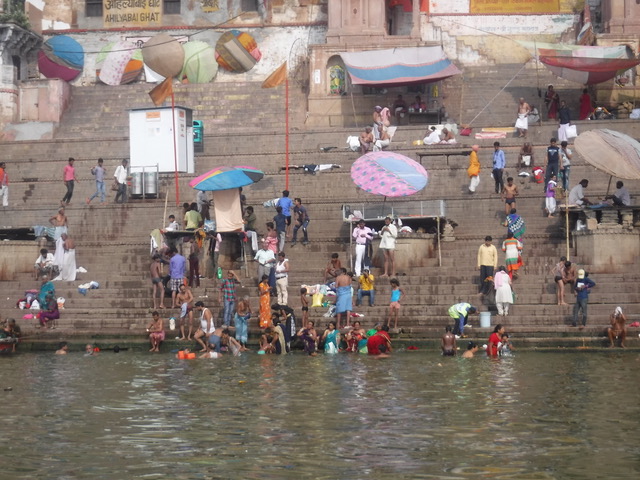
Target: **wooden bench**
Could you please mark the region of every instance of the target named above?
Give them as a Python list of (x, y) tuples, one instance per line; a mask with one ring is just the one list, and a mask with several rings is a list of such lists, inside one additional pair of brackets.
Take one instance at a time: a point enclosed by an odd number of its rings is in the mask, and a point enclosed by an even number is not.
[(441, 120), (440, 109), (434, 109), (421, 112), (409, 112), (407, 115), (409, 124), (429, 124), (429, 119), (433, 119), (436, 123), (440, 124)]
[(440, 148), (436, 147), (427, 151), (416, 152), (416, 154), (419, 158), (419, 161), (422, 166), (423, 157), (433, 157), (446, 156), (446, 165), (449, 166), (449, 156), (455, 155), (462, 156), (468, 156), (472, 152), (471, 148), (465, 145), (465, 146), (452, 145), (451, 148)]

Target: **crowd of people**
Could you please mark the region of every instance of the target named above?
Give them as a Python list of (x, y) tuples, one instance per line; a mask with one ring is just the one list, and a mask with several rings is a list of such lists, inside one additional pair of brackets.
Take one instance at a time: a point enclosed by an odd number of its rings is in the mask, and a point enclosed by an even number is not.
[[(373, 238), (379, 236), (384, 262), (382, 277), (388, 277), (391, 288), (388, 315), (382, 327), (397, 329), (401, 303), (405, 295), (396, 276), (395, 246), (398, 230), (392, 219), (387, 217), (380, 232), (374, 232), (361, 220), (352, 233), (355, 246), (354, 273), (342, 267), (337, 253), (332, 256), (324, 272), (324, 282), (336, 292), (336, 320), (329, 323), (322, 335), (317, 334), (308, 318), (308, 292), (301, 290), (303, 328), (298, 329), (293, 311), (289, 306), (288, 281), (291, 265), (284, 251), (288, 239), (295, 248), (301, 229), (303, 246), (308, 244), (309, 213), (300, 198), (290, 199), (286, 189), (277, 203), (273, 221), (266, 224), (266, 233), (260, 239), (255, 212), (250, 205), (242, 210), (245, 232), (257, 270), (256, 281), (260, 298), (258, 321), (263, 331), (261, 345), (266, 354), (279, 350), (289, 350), (292, 338), (313, 338), (315, 345), (335, 345), (337, 352), (343, 348), (341, 330), (356, 328), (351, 322), (352, 306), (361, 306), (365, 296), (369, 298), (369, 305), (375, 305), (375, 279), (370, 270), (370, 248)], [(157, 312), (166, 308), (179, 309), (178, 319), (179, 339), (198, 342), (203, 354), (213, 345), (237, 342), (239, 352), (246, 348), (248, 325), (253, 314), (248, 298), (237, 299), (236, 287), (242, 283), (239, 276), (231, 269), (220, 279), (218, 294), (221, 307), (221, 327), (216, 327), (210, 310), (196, 302), (191, 289), (199, 286), (198, 252), (196, 242), (188, 241), (188, 253), (178, 251), (175, 245), (168, 245), (166, 250), (155, 254), (150, 265), (154, 319), (148, 326), (151, 351), (158, 352), (167, 326)], [(507, 316), (515, 295), (513, 284), (524, 264), (522, 256), (526, 228), (516, 209), (519, 193), (513, 177), (503, 178), (507, 161), (499, 142), (494, 142), (492, 171), (495, 189), (504, 203), (506, 234), (502, 242), (503, 262), (498, 262), (498, 252), (489, 235), (478, 251), (478, 268), (480, 272), (480, 295), (486, 296), (494, 292), (499, 316)], [(557, 189), (568, 191), (572, 153), (562, 133), (570, 123), (566, 105), (550, 85), (545, 98), (548, 117), (559, 119), (559, 140), (553, 137), (548, 148), (544, 182), (545, 206), (548, 215), (553, 216), (557, 208), (555, 198)], [(570, 283), (577, 296), (573, 323), (586, 325), (588, 296), (595, 284), (582, 269), (572, 278), (570, 261), (555, 267), (558, 304), (565, 305), (564, 285)], [(376, 106), (373, 116), (374, 125), (365, 129), (366, 138), (361, 143), (366, 149), (385, 146), (390, 116), (399, 116), (424, 108), (419, 98), (409, 107), (400, 95), (391, 110)], [(64, 255), (75, 256), (75, 245), (66, 232), (67, 222), (64, 207), (70, 204), (77, 179), (74, 159), (70, 158), (62, 173), (66, 191), (57, 214), (50, 219)], [(182, 227), (171, 214), (167, 230), (183, 228), (192, 231), (202, 227), (209, 202), (199, 197), (198, 202), (188, 205)], [(34, 266), (35, 278), (50, 284), (49, 278), (62, 274), (66, 261), (57, 262), (58, 248), (55, 256), (43, 248)], [(96, 182), (96, 192), (85, 200), (87, 204), (97, 198), (105, 202), (105, 167), (101, 157), (91, 170)], [(40, 321), (44, 327), (59, 316), (54, 290), (44, 295)], [(469, 160), (469, 192), (475, 193), (480, 183), (479, 146), (474, 144)], [(114, 174), (116, 202), (126, 202), (127, 159), (123, 161)], [(477, 308), (467, 305), (464, 316), (457, 308), (448, 312), (455, 320), (453, 335), (464, 339), (464, 327), (470, 313), (477, 313)], [(584, 191), (588, 186), (588, 179), (583, 179), (569, 191), (569, 204), (591, 205)], [(526, 137), (531, 107), (520, 98), (517, 127), (521, 137)], [(606, 198), (614, 205), (630, 205), (630, 194), (619, 180), (616, 192)], [(433, 128), (427, 137), (433, 136), (431, 143), (455, 143), (455, 136), (446, 129), (438, 132)], [(520, 162), (533, 162), (533, 148), (526, 142), (519, 155)], [(0, 167), (0, 185), (7, 176), (6, 167), (3, 163)], [(168, 281), (163, 283), (163, 264), (169, 265)], [(199, 328), (194, 328), (194, 315), (197, 311), (201, 315)], [(171, 293), (170, 307), (165, 307), (167, 288)], [(357, 281), (357, 298), (354, 302), (353, 281)], [(9, 191), (3, 189), (3, 202)], [(217, 248), (223, 240), (218, 235)]]

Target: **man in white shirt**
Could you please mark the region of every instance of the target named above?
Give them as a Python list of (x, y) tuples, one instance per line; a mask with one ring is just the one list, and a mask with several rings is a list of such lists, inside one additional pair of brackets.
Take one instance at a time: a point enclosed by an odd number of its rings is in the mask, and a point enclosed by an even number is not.
[(127, 185), (126, 183), (128, 175), (127, 167), (128, 165), (128, 160), (123, 158), (122, 165), (118, 166), (114, 174), (115, 179), (118, 185), (118, 190), (116, 194), (115, 201), (117, 203), (127, 203), (128, 196), (127, 191)]
[(630, 195), (627, 189), (624, 185), (622, 181), (617, 181), (616, 185), (616, 189), (617, 189), (613, 195), (606, 196), (605, 200), (611, 199), (615, 206), (631, 206), (631, 200)]
[(583, 189), (587, 188), (589, 181), (586, 179), (582, 179), (579, 184), (573, 187), (570, 192), (568, 200), (570, 205), (576, 205), (580, 206), (587, 205), (591, 205), (591, 203), (584, 195)]
[(40, 256), (36, 260), (34, 266), (34, 270), (35, 280), (38, 280), (41, 276), (45, 276), (52, 277), (52, 272), (54, 264), (54, 258), (53, 254), (49, 253), (45, 247), (40, 250)]
[(367, 241), (371, 241), (373, 238), (372, 230), (368, 227), (365, 226), (365, 220), (359, 220), (357, 225), (354, 229), (352, 235), (356, 245), (355, 250), (356, 255), (354, 269), (356, 277), (360, 277), (363, 261), (366, 251)]
[(269, 276), (271, 269), (275, 265), (276, 261), (275, 255), (273, 251), (269, 249), (267, 243), (264, 239), (261, 243), (261, 247), (256, 253), (254, 258), (258, 263), (258, 273), (257, 271), (258, 284), (261, 280), (263, 275)]
[(431, 145), (440, 143), (440, 134), (436, 128), (437, 127), (431, 126), (430, 128), (431, 132), (427, 131), (428, 135), (427, 134), (423, 140), (424, 145)]
[(176, 231), (180, 230), (180, 226), (178, 222), (176, 220), (174, 215), (172, 214), (173, 215), (169, 215), (168, 220), (169, 223), (165, 229), (167, 231)]

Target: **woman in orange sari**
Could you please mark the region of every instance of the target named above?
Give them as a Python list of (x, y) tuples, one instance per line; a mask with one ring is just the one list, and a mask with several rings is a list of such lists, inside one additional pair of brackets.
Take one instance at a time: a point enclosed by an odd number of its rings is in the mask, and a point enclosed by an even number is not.
[(262, 329), (272, 326), (271, 319), (271, 309), (270, 292), (270, 288), (267, 275), (263, 275), (260, 282), (258, 286), (259, 290), (259, 327)]

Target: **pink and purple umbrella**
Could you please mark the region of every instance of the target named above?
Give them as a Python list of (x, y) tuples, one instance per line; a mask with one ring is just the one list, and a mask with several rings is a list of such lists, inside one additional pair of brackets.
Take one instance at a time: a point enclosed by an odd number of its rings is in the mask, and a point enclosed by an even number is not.
[(389, 197), (397, 197), (413, 195), (423, 189), (428, 184), (428, 172), (417, 162), (405, 156), (392, 152), (379, 151), (367, 153), (356, 160), (351, 169), (351, 178), (356, 185), (369, 193)]

